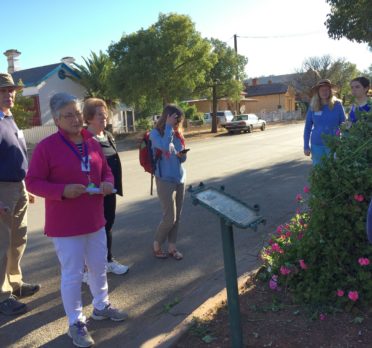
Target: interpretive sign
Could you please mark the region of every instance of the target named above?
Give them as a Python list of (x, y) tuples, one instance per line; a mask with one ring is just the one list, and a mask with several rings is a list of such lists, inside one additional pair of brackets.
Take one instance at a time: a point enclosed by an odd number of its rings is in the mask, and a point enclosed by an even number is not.
[(235, 198), (229, 195), (222, 190), (218, 190), (214, 188), (206, 188), (202, 185), (192, 193), (192, 198), (194, 199), (194, 203), (199, 203), (208, 208), (218, 215), (234, 225), (241, 228), (251, 228), (256, 229), (258, 224), (264, 222), (263, 216), (258, 215), (258, 207), (256, 206), (252, 208)]
[(251, 207), (224, 192), (224, 186), (219, 189), (205, 187), (202, 182), (195, 190), (190, 186), (188, 190), (191, 194), (194, 205), (200, 204), (212, 212), (220, 217), (221, 232), (227, 293), (232, 348), (243, 348), (243, 340), (240, 315), (236, 265), (233, 232), (233, 225), (242, 228), (250, 228), (256, 231), (258, 224), (265, 223), (264, 218), (258, 214), (259, 208), (257, 205)]

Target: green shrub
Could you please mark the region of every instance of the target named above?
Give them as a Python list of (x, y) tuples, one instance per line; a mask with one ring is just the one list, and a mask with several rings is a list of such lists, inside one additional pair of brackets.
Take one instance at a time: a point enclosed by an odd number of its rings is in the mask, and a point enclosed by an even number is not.
[[(297, 214), (288, 224), (280, 226), (269, 242), (269, 246), (263, 249), (262, 256), (267, 270), (263, 274), (269, 282), (270, 287), (274, 290), (282, 289), (290, 291), (297, 301), (319, 306), (329, 305), (350, 308), (357, 304), (372, 304), (372, 247), (368, 242), (366, 234), (366, 219), (368, 206), (372, 193), (372, 112), (361, 115), (360, 120), (350, 128), (348, 125), (343, 125), (338, 136), (328, 137), (326, 141), (331, 150), (331, 155), (311, 171), (310, 178), (310, 188), (304, 188), (308, 194), (307, 207)], [(303, 205), (307, 202), (299, 194), (297, 198)]]
[(204, 113), (200, 112), (198, 112), (194, 114), (192, 118), (193, 121), (202, 121), (204, 124)]
[(22, 95), (22, 91), (17, 91), (16, 93), (16, 97), (14, 106), (12, 110), (13, 115), (18, 127), (21, 129), (26, 129), (32, 126), (32, 117), (34, 113), (34, 111), (30, 111), (34, 108), (34, 103), (32, 99), (30, 97), (26, 97)]
[(152, 129), (153, 127), (153, 123), (152, 119), (147, 117), (148, 118), (143, 118), (137, 119), (135, 123), (137, 131), (138, 130), (145, 130)]

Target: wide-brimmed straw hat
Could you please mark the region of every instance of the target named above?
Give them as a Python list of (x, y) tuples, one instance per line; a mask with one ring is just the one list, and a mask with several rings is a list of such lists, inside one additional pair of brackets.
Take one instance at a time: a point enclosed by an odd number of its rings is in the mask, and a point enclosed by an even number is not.
[(311, 94), (314, 95), (318, 90), (321, 86), (329, 86), (332, 90), (336, 90), (337, 88), (337, 86), (332, 83), (331, 82), (329, 79), (320, 79), (311, 89)]
[(3, 88), (7, 88), (12, 87), (16, 89), (22, 89), (23, 87), (23, 86), (15, 84), (13, 79), (11, 75), (7, 73), (0, 73), (0, 89)]

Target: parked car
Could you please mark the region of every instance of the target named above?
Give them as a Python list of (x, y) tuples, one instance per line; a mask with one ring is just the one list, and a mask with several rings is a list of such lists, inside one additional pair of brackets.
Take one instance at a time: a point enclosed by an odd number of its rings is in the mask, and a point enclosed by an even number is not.
[[(234, 116), (232, 112), (229, 110), (224, 110), (222, 111), (217, 111), (217, 116), (218, 122), (222, 125), (233, 120)], [(212, 113), (205, 113), (204, 115), (204, 119), (205, 123), (212, 123)]]
[(266, 127), (266, 121), (262, 119), (258, 118), (258, 116), (254, 114), (242, 114), (233, 118), (233, 120), (224, 124), (223, 127), (231, 134), (235, 132), (241, 132), (243, 131), (247, 133), (251, 133), (254, 129), (261, 129), (261, 131), (264, 131)]

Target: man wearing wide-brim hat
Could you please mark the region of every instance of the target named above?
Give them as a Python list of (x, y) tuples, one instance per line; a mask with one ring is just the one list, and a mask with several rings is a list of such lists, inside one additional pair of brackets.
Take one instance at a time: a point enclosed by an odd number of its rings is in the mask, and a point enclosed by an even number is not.
[(23, 282), (20, 264), (26, 245), (27, 219), (28, 195), (25, 188), (24, 180), (28, 166), (26, 145), (22, 130), (18, 129), (11, 112), (15, 99), (16, 91), (23, 87), (15, 84), (11, 75), (6, 73), (0, 73), (0, 314), (9, 315), (23, 314), (27, 311), (26, 305), (17, 299), (22, 297), (31, 296), (41, 288), (39, 284), (30, 284)]
[(313, 166), (320, 164), (323, 158), (325, 158), (329, 155), (330, 151), (324, 142), (324, 135), (336, 135), (339, 129), (339, 127), (345, 120), (345, 113), (341, 101), (336, 98), (333, 94), (336, 87), (329, 79), (320, 79), (311, 90), (312, 96), (309, 108), (307, 112), (304, 131), (304, 155), (312, 157)]

